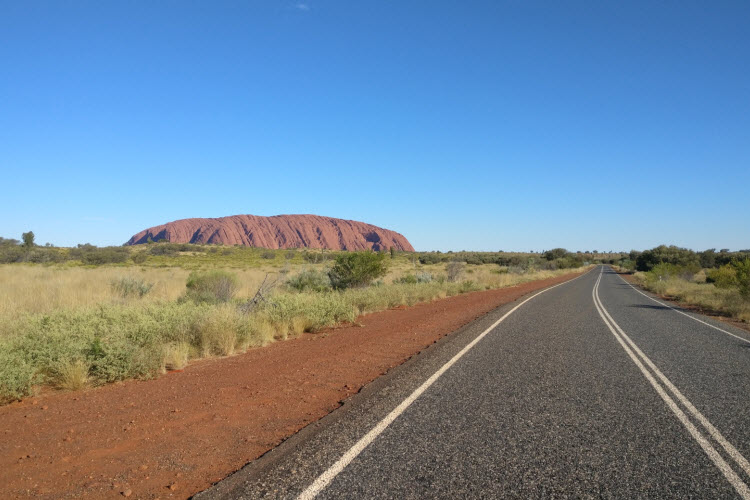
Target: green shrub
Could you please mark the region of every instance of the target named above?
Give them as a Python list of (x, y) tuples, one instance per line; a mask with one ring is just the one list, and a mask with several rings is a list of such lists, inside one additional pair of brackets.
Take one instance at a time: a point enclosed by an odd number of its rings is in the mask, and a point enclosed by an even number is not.
[(0, 345), (0, 404), (4, 404), (10, 402), (21, 399), (26, 396), (30, 395), (33, 382), (36, 371), (33, 365), (26, 360), (21, 353), (14, 352), (8, 342), (2, 342)]
[(164, 242), (162, 243), (157, 243), (149, 246), (148, 251), (151, 255), (155, 255), (157, 256), (161, 255), (166, 256), (173, 256), (178, 254), (180, 250), (178, 246)]
[(140, 298), (144, 297), (152, 288), (154, 284), (152, 283), (147, 283), (141, 279), (130, 277), (122, 277), (111, 282), (111, 286), (112, 290), (123, 298), (127, 298), (131, 296), (136, 296)]
[(23, 260), (25, 253), (26, 253), (22, 247), (18, 245), (5, 244), (0, 247), (0, 263), (11, 263), (20, 262)]
[(33, 249), (26, 251), (21, 261), (35, 263), (57, 263), (62, 262), (66, 259), (59, 250), (50, 248), (38, 247), (34, 247)]
[(298, 274), (289, 278), (286, 282), (287, 286), (301, 292), (307, 291), (320, 292), (331, 290), (332, 287), (330, 279), (327, 273), (320, 271), (311, 269), (307, 270), (303, 270)]
[(699, 256), (691, 250), (674, 246), (662, 245), (643, 252), (636, 257), (636, 269), (639, 271), (649, 271), (660, 263), (664, 263), (692, 268), (700, 268), (700, 263)]
[(412, 274), (407, 274), (403, 276), (394, 280), (393, 283), (396, 284), (415, 284), (417, 283), (417, 279), (416, 275)]
[(99, 248), (90, 244), (79, 245), (75, 248), (72, 248), (69, 253), (70, 258), (81, 261), (82, 263), (90, 265), (101, 265), (111, 263), (121, 263), (127, 261), (130, 255), (129, 249), (125, 247), (105, 247)]
[(385, 275), (387, 270), (385, 262), (385, 254), (369, 251), (349, 252), (338, 254), (334, 264), (329, 272), (329, 276), (332, 286), (337, 289), (342, 289), (365, 286), (369, 284), (374, 280)]
[(423, 272), (418, 272), (415, 274), (409, 274), (405, 275), (393, 281), (398, 284), (416, 284), (429, 283), (433, 281), (433, 275), (430, 273), (425, 271)]
[(436, 253), (432, 252), (428, 253), (420, 254), (418, 258), (420, 263), (424, 265), (437, 264), (445, 261), (445, 260), (450, 257)]
[(732, 265), (735, 269), (736, 273), (736, 277), (740, 294), (745, 300), (750, 300), (750, 258), (734, 261)]
[(304, 251), (302, 254), (302, 258), (306, 261), (312, 263), (321, 263), (335, 258), (335, 254), (331, 253), (323, 252), (317, 252)]
[(134, 263), (139, 264), (141, 264), (145, 262), (148, 258), (148, 256), (146, 252), (140, 251), (139, 252), (135, 252), (131, 255), (131, 259)]
[(215, 303), (220, 303), (227, 302), (233, 298), (239, 287), (238, 280), (235, 274), (227, 271), (218, 270), (204, 272), (194, 271), (189, 275), (186, 285), (187, 290), (186, 295), (188, 298), (196, 302)]
[(732, 288), (738, 285), (737, 276), (735, 267), (730, 264), (725, 264), (718, 268), (707, 272), (706, 279), (706, 283), (713, 283), (716, 287), (724, 289)]
[(676, 265), (668, 263), (660, 263), (653, 266), (647, 274), (647, 278), (652, 281), (662, 281), (677, 277), (681, 271), (680, 267)]
[(567, 256), (569, 252), (563, 248), (557, 248), (544, 252), (543, 257), (549, 261), (553, 261), (557, 259), (561, 259)]

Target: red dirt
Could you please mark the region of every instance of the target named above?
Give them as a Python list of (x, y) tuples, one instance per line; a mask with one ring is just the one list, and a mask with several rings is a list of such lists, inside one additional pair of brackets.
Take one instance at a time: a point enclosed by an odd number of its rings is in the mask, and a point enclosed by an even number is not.
[(0, 490), (5, 498), (64, 498), (68, 497), (113, 498), (131, 495), (135, 498), (186, 498), (241, 468), (311, 422), (321, 418), (362, 387), (446, 335), (482, 315), (529, 292), (573, 278), (573, 274), (498, 290), (470, 293), (404, 309), (379, 312), (358, 318), (362, 326), (347, 326), (276, 343), (233, 357), (195, 362), (181, 372), (174, 372), (154, 380), (125, 382), (80, 392), (53, 392), (0, 408)]
[(218, 218), (196, 218), (179, 220), (147, 229), (136, 234), (128, 241), (129, 245), (145, 243), (151, 239), (155, 241), (162, 240), (178, 243), (240, 245), (275, 249), (284, 248), (322, 248), (338, 250), (389, 250), (392, 246), (395, 250), (406, 251), (414, 251), (413, 247), (404, 236), (396, 232), (361, 222), (311, 215), (282, 215), (267, 217), (248, 215), (238, 215)]

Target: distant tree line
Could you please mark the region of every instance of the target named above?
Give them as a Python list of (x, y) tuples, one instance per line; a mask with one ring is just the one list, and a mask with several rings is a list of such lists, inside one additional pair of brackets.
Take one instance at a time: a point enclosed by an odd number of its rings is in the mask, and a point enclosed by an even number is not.
[(744, 260), (750, 258), (750, 249), (732, 252), (727, 249), (722, 249), (717, 252), (715, 248), (697, 252), (689, 249), (673, 246), (660, 245), (654, 248), (640, 252), (633, 250), (628, 254), (628, 259), (635, 270), (647, 272), (659, 264), (670, 264), (686, 268), (699, 269), (707, 269), (718, 268), (738, 260)]

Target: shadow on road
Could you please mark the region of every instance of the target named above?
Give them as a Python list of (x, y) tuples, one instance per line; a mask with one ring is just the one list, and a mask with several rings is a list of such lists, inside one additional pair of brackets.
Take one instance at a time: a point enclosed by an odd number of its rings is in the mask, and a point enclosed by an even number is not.
[[(634, 305), (630, 305), (627, 307), (636, 308), (648, 309), (663, 310), (670, 310), (670, 308), (665, 306), (658, 305), (642, 304), (632, 304)], [(678, 310), (680, 309), (678, 308), (673, 308)]]

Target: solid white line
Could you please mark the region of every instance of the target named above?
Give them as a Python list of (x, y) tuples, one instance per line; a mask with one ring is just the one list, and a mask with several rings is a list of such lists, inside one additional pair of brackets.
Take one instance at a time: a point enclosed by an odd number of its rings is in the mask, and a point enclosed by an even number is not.
[(637, 292), (647, 298), (659, 304), (687, 317), (704, 325), (736, 338), (743, 341), (750, 344), (750, 340), (749, 340), (718, 327), (684, 312), (668, 304), (662, 302), (650, 296), (638, 289), (618, 274), (618, 277)]
[(525, 300), (514, 307), (468, 344), (440, 368), (365, 435), (361, 438), (328, 469), (324, 472), (307, 488), (299, 495), (298, 500), (311, 500), (330, 484), (333, 479), (341, 472), (400, 415), (445, 372), (475, 345), (509, 316), (523, 305), (537, 296), (559, 286), (573, 281), (589, 273), (587, 272), (575, 278), (540, 291)]
[[(744, 500), (750, 499), (750, 489), (732, 469), (711, 444), (697, 429), (675, 402), (658, 383), (633, 352), (637, 352), (667, 387), (689, 411), (709, 432), (744, 470), (748, 473), (747, 462), (744, 458), (687, 399), (680, 392), (658, 369), (651, 361), (632, 341), (612, 318), (606, 310), (598, 295), (598, 290), (602, 276), (601, 272), (592, 291), (593, 300), (599, 314), (611, 332), (642, 373), (692, 436)], [(631, 345), (632, 350), (626, 344), (623, 338)]]

